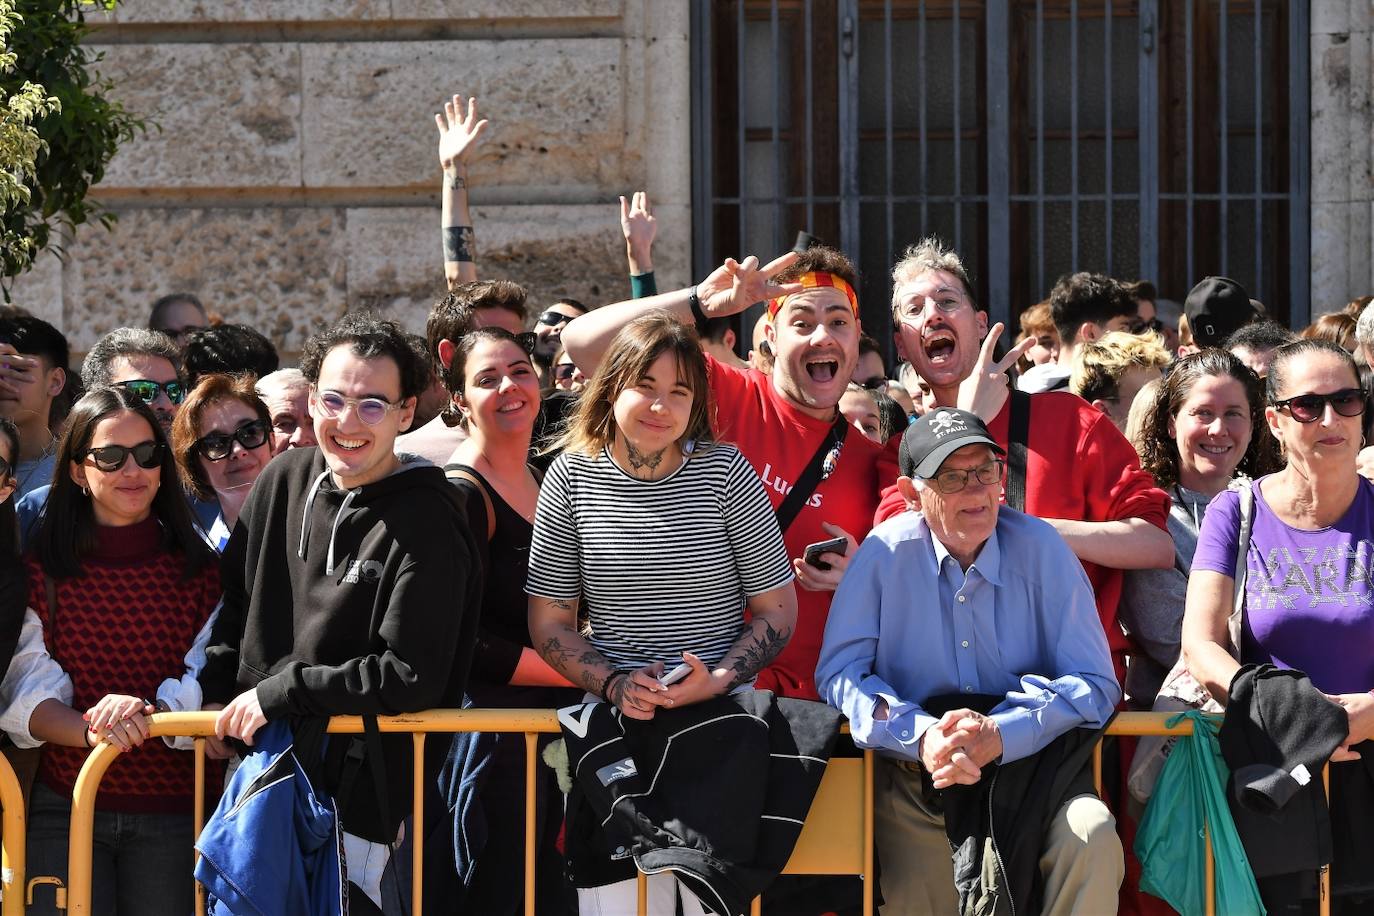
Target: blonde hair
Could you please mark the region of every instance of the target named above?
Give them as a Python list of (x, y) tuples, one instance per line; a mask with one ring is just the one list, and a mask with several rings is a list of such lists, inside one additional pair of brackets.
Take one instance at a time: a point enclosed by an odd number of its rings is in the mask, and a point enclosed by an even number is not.
[(891, 308), (894, 319), (897, 315), (898, 295), (901, 287), (922, 274), (933, 271), (943, 271), (956, 277), (961, 281), (966, 296), (975, 309), (979, 309), (973, 293), (972, 282), (960, 256), (937, 237), (930, 236), (907, 248), (892, 270), (893, 292)]
[(614, 439), (617, 428), (612, 407), (621, 392), (636, 385), (650, 370), (654, 362), (665, 353), (672, 353), (676, 359), (678, 376), (694, 394), (686, 430), (678, 441), (679, 446), (689, 440), (694, 441), (698, 450), (714, 441), (711, 426), (712, 405), (705, 358), (696, 332), (666, 312), (658, 311), (644, 315), (629, 322), (617, 333), (596, 372), (587, 382), (565, 431), (549, 451), (566, 451), (597, 457)]
[(1169, 364), (1170, 357), (1160, 335), (1153, 332), (1137, 335), (1122, 331), (1113, 331), (1093, 342), (1082, 342), (1075, 353), (1069, 387), (1071, 391), (1088, 401), (1116, 395), (1120, 379), (1132, 368), (1163, 368)]

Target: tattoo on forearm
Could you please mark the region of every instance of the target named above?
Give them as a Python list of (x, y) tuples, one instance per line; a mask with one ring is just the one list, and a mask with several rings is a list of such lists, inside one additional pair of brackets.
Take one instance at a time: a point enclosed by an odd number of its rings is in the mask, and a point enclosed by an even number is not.
[(470, 262), (474, 260), (475, 238), (473, 227), (469, 226), (450, 226), (442, 228), (443, 238), (444, 258), (446, 262)]
[(466, 189), (466, 179), (464, 175), (446, 173), (444, 181), (446, 187), (456, 190), (461, 190)]
[[(606, 698), (610, 703), (618, 708), (623, 708), (625, 701), (625, 695), (630, 685), (630, 677), (625, 676), (616, 677), (613, 673), (610, 677), (617, 678), (611, 683), (609, 692), (606, 693)], [(606, 688), (603, 682), (603, 690)]]
[(654, 471), (661, 463), (667, 448), (648, 454), (641, 452), (631, 443), (626, 441), (628, 461), (633, 469), (639, 469), (646, 468)]
[(562, 672), (566, 663), (575, 656), (576, 650), (562, 644), (558, 637), (554, 636), (548, 638), (538, 649), (539, 653), (550, 666)]
[(729, 686), (730, 690), (750, 681), (780, 653), (786, 645), (791, 635), (790, 630), (777, 630), (768, 621), (763, 620), (764, 630), (761, 634), (754, 634), (752, 623), (748, 626), (736, 650), (732, 650), (731, 655), (735, 656), (729, 665), (735, 673)]

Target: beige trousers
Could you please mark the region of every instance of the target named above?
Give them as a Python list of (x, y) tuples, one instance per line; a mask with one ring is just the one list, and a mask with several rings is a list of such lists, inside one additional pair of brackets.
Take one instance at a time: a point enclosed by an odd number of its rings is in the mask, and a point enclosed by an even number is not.
[[(947, 916), (958, 911), (951, 856), (942, 815), (933, 812), (923, 794), (920, 774), (882, 757), (875, 776), (875, 841), (880, 861), (884, 916)], [(1112, 815), (1096, 795), (1077, 795), (1063, 805), (1052, 820), (1039, 863), (1045, 884), (1042, 913), (1051, 916), (1103, 916), (1117, 912), (1118, 892), (1124, 873), (1123, 851)]]

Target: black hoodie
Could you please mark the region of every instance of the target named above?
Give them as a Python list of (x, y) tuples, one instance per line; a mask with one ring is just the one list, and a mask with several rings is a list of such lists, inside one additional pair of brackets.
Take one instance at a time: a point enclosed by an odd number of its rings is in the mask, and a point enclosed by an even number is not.
[[(258, 479), (223, 554), (224, 599), (200, 678), (206, 703), (224, 703), (254, 686), (266, 717), (395, 714), (461, 706), (480, 612), (481, 574), (465, 511), (441, 470), (425, 462), (409, 462), (385, 479), (348, 491), (335, 485), (319, 448), (292, 450), (273, 459)], [(377, 843), (394, 840), (399, 823), (412, 810), (410, 737), (384, 737), (391, 823), (383, 824), (371, 786), (371, 768), (364, 764), (341, 816), (344, 829)], [(336, 780), (347, 741), (333, 741), (326, 772)], [(428, 741), (426, 755), (437, 774), (447, 741)]]

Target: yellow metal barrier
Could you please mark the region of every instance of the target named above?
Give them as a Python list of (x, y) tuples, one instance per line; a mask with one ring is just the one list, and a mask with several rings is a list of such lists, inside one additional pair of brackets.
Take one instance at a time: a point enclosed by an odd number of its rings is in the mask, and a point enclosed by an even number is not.
[[(863, 878), (864, 913), (872, 914), (873, 838), (872, 812), (874, 754), (868, 750), (861, 759), (835, 759), (829, 767), (785, 874), (860, 874)], [(537, 734), (559, 732), (556, 715), (552, 710), (468, 710), (434, 710), (378, 719), (382, 733), (412, 733), (415, 753), (412, 912), (421, 912), (424, 821), (420, 794), (425, 789), (422, 771), (424, 741), (428, 733), (483, 732), (524, 733), (526, 745), (526, 775), (525, 906), (528, 916), (534, 915), (534, 802), (537, 768)], [(108, 744), (93, 749), (74, 784), (67, 893), (70, 913), (86, 916), (91, 912), (92, 849), (95, 801), (101, 777), (120, 753)], [(163, 713), (151, 717), (152, 736), (195, 736), (195, 768), (198, 791), (194, 818), (197, 836), (203, 824), (204, 737), (213, 734), (216, 713)], [(6, 891), (0, 916), (23, 912), (15, 903), (20, 895), (9, 893), (15, 866), (22, 887), (24, 852), (22, 841), (15, 849), (10, 842), (15, 823), (23, 837), (23, 806), (12, 803), (20, 790), (11, 770), (0, 767), (0, 803), (4, 808)], [(1165, 725), (1169, 713), (1120, 713), (1107, 730), (1107, 735), (1144, 736), (1192, 733), (1192, 723), (1185, 719), (1172, 728)], [(361, 717), (333, 717), (328, 732), (358, 735), (363, 729)], [(1207, 843), (1208, 916), (1215, 912), (1214, 870), (1210, 838)], [(1329, 869), (1322, 869), (1320, 911), (1327, 916), (1330, 910)], [(1102, 795), (1101, 744), (1094, 751), (1093, 767), (1096, 790)], [(642, 873), (639, 879), (639, 913), (646, 913), (646, 884)], [(203, 891), (198, 888), (197, 912), (204, 914)]]
[(0, 916), (21, 916), (25, 908), (26, 843), (26, 811), (20, 784), (7, 759), (0, 754), (0, 856)]

